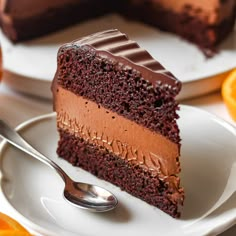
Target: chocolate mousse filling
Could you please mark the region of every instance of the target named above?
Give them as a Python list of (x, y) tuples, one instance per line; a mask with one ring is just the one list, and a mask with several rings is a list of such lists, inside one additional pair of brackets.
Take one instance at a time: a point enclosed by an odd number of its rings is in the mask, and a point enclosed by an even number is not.
[[(101, 146), (128, 162), (142, 166), (144, 169), (148, 169), (153, 175), (157, 175), (162, 179), (175, 174), (179, 173), (179, 162), (176, 160), (179, 155), (179, 150), (178, 145), (172, 142), (165, 137), (133, 122), (91, 101), (80, 96), (77, 96), (71, 92), (60, 87), (59, 86), (56, 98), (58, 127), (68, 132), (76, 137), (80, 137), (87, 141), (88, 143)], [(65, 107), (64, 104), (68, 104)]]

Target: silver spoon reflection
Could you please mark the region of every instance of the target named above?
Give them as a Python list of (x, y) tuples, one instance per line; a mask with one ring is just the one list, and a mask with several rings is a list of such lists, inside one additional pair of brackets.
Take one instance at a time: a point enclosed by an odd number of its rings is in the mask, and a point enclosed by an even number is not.
[(61, 176), (65, 183), (64, 194), (65, 199), (74, 206), (89, 210), (95, 212), (103, 212), (111, 210), (115, 208), (118, 202), (115, 196), (111, 193), (105, 189), (94, 185), (85, 183), (75, 182), (56, 164), (48, 158), (36, 150), (30, 145), (13, 129), (8, 126), (4, 121), (0, 120), (0, 136), (13, 145), (19, 149), (34, 157), (42, 162), (46, 164), (57, 172)]

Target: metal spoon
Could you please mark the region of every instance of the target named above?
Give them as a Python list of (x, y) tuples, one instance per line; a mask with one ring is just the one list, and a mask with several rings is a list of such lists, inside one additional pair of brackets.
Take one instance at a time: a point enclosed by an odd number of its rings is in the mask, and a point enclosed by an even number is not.
[(98, 186), (93, 185), (85, 183), (75, 182), (56, 164), (48, 158), (36, 150), (30, 145), (13, 129), (8, 126), (4, 121), (0, 120), (0, 136), (13, 145), (23, 151), (41, 161), (46, 164), (57, 172), (61, 176), (65, 183), (64, 194), (65, 199), (74, 206), (89, 210), (95, 212), (103, 212), (111, 210), (115, 208), (118, 202), (118, 201), (114, 195), (108, 191)]

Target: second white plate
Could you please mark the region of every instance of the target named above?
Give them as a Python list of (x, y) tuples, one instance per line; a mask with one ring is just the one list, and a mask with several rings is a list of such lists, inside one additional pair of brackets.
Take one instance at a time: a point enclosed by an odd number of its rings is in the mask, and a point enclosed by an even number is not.
[[(39, 39), (24, 43), (13, 45), (1, 32), (0, 39), (2, 45), (4, 61), (4, 68), (13, 75), (6, 74), (6, 81), (10, 86), (23, 92), (49, 98), (51, 98), (50, 85), (56, 70), (56, 59), (57, 51), (60, 45), (85, 35), (110, 28), (117, 28), (123, 32), (128, 34), (130, 38), (137, 41), (141, 46), (149, 51), (155, 59), (159, 61), (183, 82), (183, 89), (179, 97), (181, 99), (203, 94), (216, 89), (221, 85), (222, 79), (208, 80), (213, 76), (230, 70), (236, 66), (236, 29), (221, 46), (217, 55), (210, 59), (206, 59), (202, 52), (198, 48), (175, 35), (163, 32), (143, 24), (132, 21), (128, 21), (121, 17), (116, 15), (107, 15), (107, 16), (95, 19), (75, 26)], [(42, 92), (45, 87), (45, 81), (47, 86), (46, 91)], [(27, 86), (30, 81), (32, 86)]]

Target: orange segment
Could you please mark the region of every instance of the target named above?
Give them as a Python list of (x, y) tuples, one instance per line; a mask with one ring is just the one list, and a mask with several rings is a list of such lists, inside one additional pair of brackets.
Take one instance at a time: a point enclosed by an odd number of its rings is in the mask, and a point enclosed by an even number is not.
[(222, 95), (227, 108), (232, 118), (236, 121), (236, 69), (234, 69), (226, 78), (223, 83), (222, 88)]
[(0, 236), (30, 236), (29, 232), (15, 220), (8, 216), (2, 213), (0, 213)]
[(2, 230), (4, 231), (0, 230), (0, 236), (30, 236), (30, 234), (26, 232), (17, 231), (7, 230)]

